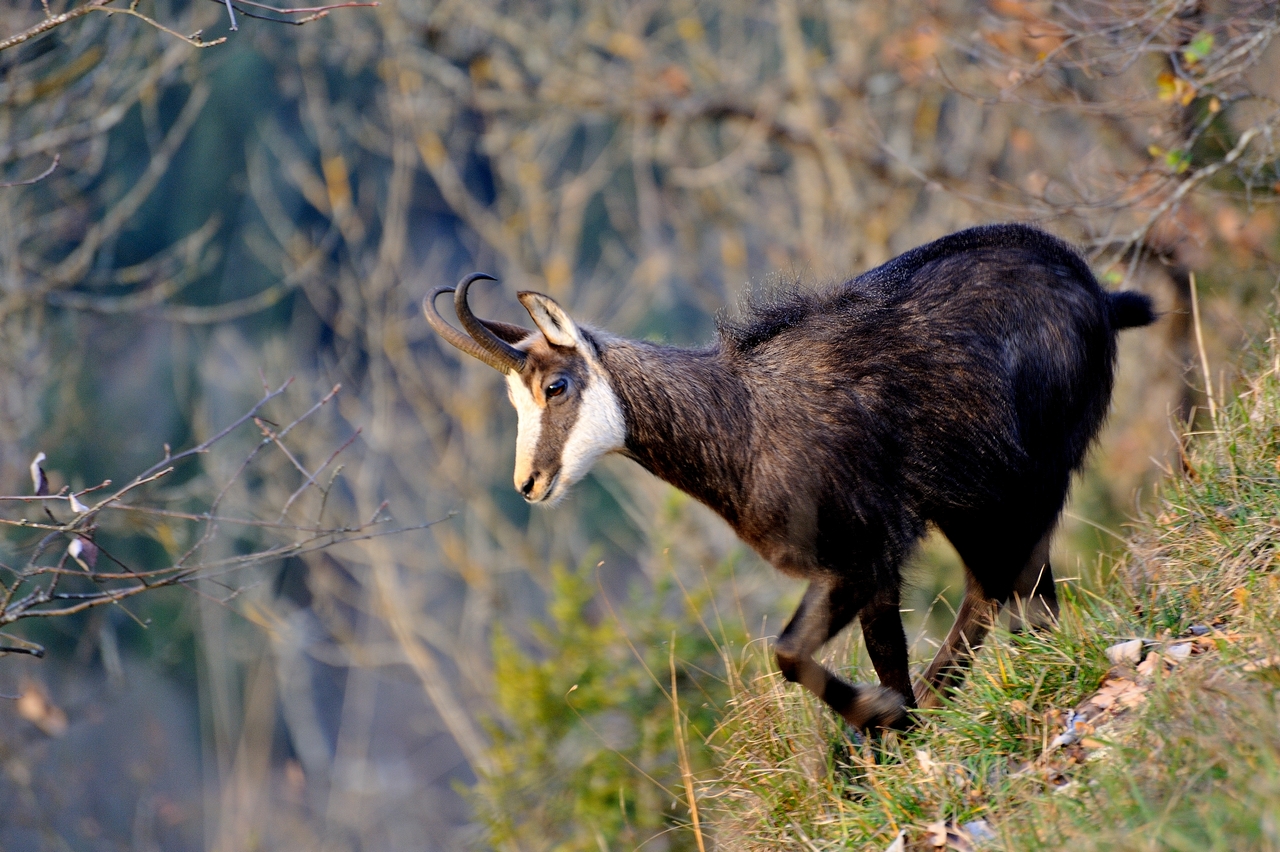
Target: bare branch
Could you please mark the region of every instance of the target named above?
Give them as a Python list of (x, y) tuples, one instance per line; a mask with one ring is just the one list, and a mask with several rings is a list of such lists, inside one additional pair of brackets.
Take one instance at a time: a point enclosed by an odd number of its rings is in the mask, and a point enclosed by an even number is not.
[(45, 170), (35, 177), (24, 180), (12, 182), (0, 183), (0, 188), (5, 188), (19, 186), (26, 186), (33, 185), (43, 180), (51, 175), (58, 167), (60, 160), (60, 154), (55, 153), (52, 162)]
[[(300, 526), (282, 522), (290, 507), (314, 484), (317, 476), (356, 440), (358, 432), (341, 443), (314, 472), (308, 471), (285, 442), (293, 431), (331, 401), (339, 392), (338, 385), (279, 430), (265, 429), (265, 437), (253, 443), (242, 463), (211, 495), (207, 511), (177, 512), (156, 504), (164, 495), (139, 499), (146, 489), (162, 483), (181, 461), (213, 452), (239, 428), (255, 422), (264, 427), (263, 408), (286, 393), (292, 380), (266, 392), (249, 410), (193, 447), (173, 455), (166, 447), (165, 458), (64, 522), (51, 512), (47, 523), (0, 516), (0, 524), (44, 533), (30, 548), (25, 568), (5, 568), (13, 577), (0, 588), (0, 626), (27, 619), (66, 617), (104, 604), (118, 605), (129, 598), (158, 588), (189, 584), (195, 580), (221, 577), (289, 557), (297, 557), (343, 544), (380, 538), (430, 526), (434, 523), (389, 528), (384, 517), (385, 501), (363, 522), (325, 526)], [(303, 475), (303, 484), (287, 496), (277, 522), (222, 516), (220, 506), (234, 484), (240, 483), (264, 446), (278, 446)], [(193, 543), (182, 553), (160, 565), (130, 564), (104, 545), (103, 537), (113, 535), (112, 530), (136, 528), (126, 521), (122, 528), (114, 519), (139, 514), (182, 526), (171, 528), (171, 535), (191, 535)], [(263, 540), (249, 551), (215, 555), (206, 553), (221, 523), (229, 523), (279, 540)], [(108, 481), (92, 488), (52, 495), (0, 497), (0, 508), (55, 504), (107, 489)], [(0, 652), (40, 653), (36, 645), (29, 648), (16, 644), (0, 648)]]

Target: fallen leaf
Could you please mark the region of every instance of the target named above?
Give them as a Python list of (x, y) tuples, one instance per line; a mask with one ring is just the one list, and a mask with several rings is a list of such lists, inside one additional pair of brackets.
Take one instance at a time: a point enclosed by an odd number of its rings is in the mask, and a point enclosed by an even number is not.
[(930, 779), (937, 777), (940, 773), (940, 768), (938, 763), (934, 761), (927, 750), (915, 750), (915, 756), (922, 772)]
[(40, 685), (35, 680), (25, 679), (22, 685), (22, 691), (17, 700), (16, 705), (19, 716), (33, 724), (49, 737), (60, 737), (67, 730), (68, 722), (65, 712), (51, 702)]
[(1111, 663), (1117, 665), (1128, 663), (1136, 664), (1141, 661), (1143, 654), (1144, 640), (1138, 638), (1115, 644), (1107, 648), (1105, 652)]
[(1106, 681), (1086, 702), (1101, 709), (1106, 710), (1118, 704), (1122, 708), (1132, 708), (1142, 703), (1145, 699), (1146, 687), (1126, 678), (1117, 678)]
[(925, 841), (928, 846), (935, 848), (942, 848), (946, 847), (948, 834), (946, 822), (940, 820), (926, 826), (926, 836)]
[(1250, 595), (1250, 590), (1245, 587), (1237, 587), (1230, 592), (1239, 607), (1243, 609)]
[(899, 832), (895, 839), (885, 850), (885, 852), (905, 852), (906, 832), (904, 830)]
[(1243, 664), (1241, 668), (1243, 671), (1252, 673), (1269, 668), (1280, 668), (1280, 656), (1267, 656), (1267, 657), (1251, 662)]
[(969, 825), (981, 824), (980, 831), (985, 831), (990, 837), (994, 838), (994, 834), (982, 819), (962, 826), (957, 826), (953, 820), (939, 821), (927, 825), (925, 841), (926, 846), (937, 849), (946, 849), (955, 852), (973, 852), (975, 836), (969, 829)]
[(1156, 652), (1152, 652), (1138, 665), (1137, 670), (1139, 674), (1146, 678), (1152, 678), (1158, 668), (1163, 672), (1168, 671), (1172, 665), (1164, 656)]

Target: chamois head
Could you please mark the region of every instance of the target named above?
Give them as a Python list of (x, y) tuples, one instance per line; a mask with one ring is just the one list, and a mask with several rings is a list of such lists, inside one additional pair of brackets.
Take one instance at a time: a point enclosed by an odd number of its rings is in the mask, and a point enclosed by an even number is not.
[[(456, 288), (440, 287), (423, 300), (423, 311), (431, 327), (453, 346), (497, 369), (506, 376), (509, 398), (519, 414), (514, 480), (515, 487), (529, 503), (556, 502), (578, 481), (601, 455), (622, 449), (626, 436), (624, 415), (594, 346), (557, 302), (539, 293), (524, 291), (517, 296), (539, 330), (476, 318), (467, 304), (467, 288), (477, 280), (497, 280), (487, 274), (475, 273), (463, 279)], [(434, 306), (437, 296), (453, 292), (455, 309), (465, 334), (447, 323)]]

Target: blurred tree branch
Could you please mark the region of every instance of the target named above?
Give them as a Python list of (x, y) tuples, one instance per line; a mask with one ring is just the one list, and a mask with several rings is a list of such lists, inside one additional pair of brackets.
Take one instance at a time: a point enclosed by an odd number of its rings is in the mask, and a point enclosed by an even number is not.
[(1198, 214), (1186, 206), (1198, 192), (1210, 188), (1218, 199), (1232, 196), (1248, 205), (1273, 201), (1278, 180), (1276, 134), (1280, 129), (1280, 90), (1275, 83), (1276, 54), (1270, 48), (1280, 32), (1280, 12), (1274, 3), (1250, 0), (1211, 4), (1198, 0), (1067, 0), (1050, 4), (1001, 4), (1002, 19), (975, 45), (987, 62), (988, 103), (1025, 103), (1044, 113), (1072, 112), (1125, 140), (1128, 157), (1111, 165), (1110, 175), (1098, 168), (1045, 180), (1024, 197), (1042, 215), (1072, 217), (1082, 222), (1103, 262), (1127, 261), (1130, 276), (1145, 254), (1198, 253), (1184, 239)]
[[(501, 623), (524, 648), (554, 589), (551, 566), (605, 563), (619, 587), (670, 569), (650, 531), (680, 519), (686, 566), (716, 564), (737, 546), (718, 523), (643, 478), (602, 466), (557, 513), (530, 513), (509, 485), (513, 421), (492, 371), (440, 349), (416, 310), (423, 293), (477, 267), (502, 275), (504, 291), (479, 294), (484, 314), (518, 320), (511, 289), (545, 290), (592, 323), (683, 344), (709, 338), (715, 314), (776, 275), (820, 281), (842, 278), (947, 231), (994, 217), (1040, 220), (1124, 263), (1162, 241), (1272, 250), (1247, 205), (1271, 199), (1264, 69), (1269, 23), (1185, 19), (1171, 1), (1108, 3), (823, 3), (806, 0), (546, 4), (396, 0), (333, 27), (257, 28), (251, 51), (202, 54), (246, 63), (273, 95), (259, 104), (255, 86), (216, 86), (197, 69), (194, 50), (149, 27), (102, 27), (98, 15), (3, 53), (14, 62), (0, 82), (0, 178), (27, 177), (60, 153), (64, 166), (41, 182), (0, 192), (0, 354), (15, 377), (1, 396), (8, 446), (34, 446), (51, 367), (91, 329), (143, 330), (190, 345), (202, 401), (221, 357), (349, 388), (302, 436), (265, 423), (272, 477), (236, 473), (240, 452), (222, 451), (219, 481), (258, 482), (255, 512), (147, 502), (149, 510), (103, 509), (101, 537), (130, 525), (177, 525), (198, 540), (205, 525), (261, 531), (260, 553), (296, 544), (332, 525), (291, 523), (340, 459), (353, 464), (333, 498), (351, 518), (372, 519), (386, 500), (416, 519), (459, 514), (424, 537), (387, 537), (297, 559), (303, 590), (292, 597), (264, 588), (243, 608), (271, 641), (252, 658), (253, 718), (276, 724), (264, 684), (275, 666), (286, 725), (313, 788), (329, 791), (313, 812), (325, 834), (379, 832), (384, 802), (366, 764), (374, 760), (376, 666), (396, 666), (434, 713), (426, 727), (458, 744), (458, 778), (494, 767), (477, 714), (493, 708), (491, 633)], [(274, 801), (279, 779), (250, 758), (264, 738), (236, 713), (239, 671), (224, 659), (221, 590), (207, 579), (201, 604), (217, 735), (209, 737), (227, 786), (241, 785), (226, 848), (242, 847)], [(1149, 393), (1163, 434), (1168, 386), (1183, 383), (1154, 334), (1130, 399)], [(57, 536), (41, 559), (41, 582), (86, 582), (62, 523), (19, 533)], [(244, 168), (203, 191), (231, 204), (192, 205), (196, 177), (244, 152)], [(253, 128), (231, 145), (204, 128), (235, 107), (226, 91), (254, 103), (235, 118)], [(171, 27), (186, 33), (228, 7), (187, 3)], [(162, 206), (163, 244), (129, 239), (152, 205)], [(1124, 433), (1134, 469), (1117, 491), (1142, 478), (1151, 443)], [(774, 612), (779, 585), (769, 577), (748, 610)], [(1243, 69), (1258, 103), (1235, 99), (1228, 69)], [(343, 719), (334, 744), (317, 734), (319, 708)], [(308, 680), (314, 662), (346, 667), (341, 682)], [(232, 565), (212, 541), (202, 559), (215, 576)], [(112, 161), (105, 136), (145, 141)], [(259, 319), (230, 328), (203, 327), (275, 306)], [(1223, 209), (1242, 210), (1228, 240)], [(1223, 256), (1226, 279), (1247, 254)], [(172, 474), (144, 488), (172, 487)], [(236, 15), (259, 8), (234, 0)]]
[[(335, 525), (323, 520), (338, 473), (322, 483), (318, 477), (355, 438), (354, 434), (312, 470), (303, 462), (301, 453), (314, 454), (315, 446), (289, 447), (288, 435), (336, 398), (337, 387), (280, 429), (265, 420), (264, 408), (287, 392), (289, 381), (265, 395), (240, 417), (195, 446), (165, 458), (137, 474), (126, 485), (112, 489), (110, 479), (94, 487), (48, 493), (42, 452), (32, 464), (34, 496), (0, 496), (0, 527), (41, 533), (37, 539), (16, 540), (8, 560), (25, 551), (21, 565), (0, 561), (0, 570), (9, 575), (0, 591), (0, 639), (9, 641), (0, 651), (43, 655), (40, 645), (17, 637), (7, 627), (27, 619), (64, 617), (164, 587), (213, 580), (233, 598), (239, 591), (227, 578), (246, 569), (334, 547), (431, 525), (389, 528), (381, 503), (367, 520)], [(268, 448), (275, 448), (302, 481), (289, 493), (274, 521), (227, 512), (223, 504), (234, 490), (244, 491), (247, 477), (269, 475), (257, 458)], [(230, 435), (255, 424), (261, 436), (226, 480), (208, 488), (206, 498), (194, 506), (189, 485), (181, 489), (182, 497), (166, 493), (163, 484), (185, 464), (219, 450)], [(140, 525), (155, 525), (174, 557), (160, 567), (142, 567), (119, 556), (105, 543)], [(224, 526), (234, 527), (237, 542), (255, 541), (246, 552), (217, 544)], [(36, 507), (46, 516), (39, 521), (17, 511)], [(61, 520), (52, 508), (66, 504), (70, 516)], [(244, 506), (257, 515), (263, 514), (260, 500)], [(301, 512), (301, 500), (310, 511)]]
[[(13, 35), (0, 39), (0, 51), (19, 46), (54, 29), (93, 12), (104, 12), (109, 15), (117, 14), (135, 18), (163, 33), (193, 47), (200, 48), (214, 47), (226, 42), (226, 36), (207, 41), (202, 38), (202, 29), (186, 35), (137, 10), (138, 0), (132, 0), (126, 5), (117, 4), (117, 0), (92, 0), (58, 14), (52, 13), (47, 0), (41, 0), (45, 17), (37, 23)], [(326, 17), (333, 9), (376, 6), (378, 2), (345, 2), (312, 7), (280, 8), (245, 0), (212, 0), (226, 8), (229, 16), (229, 30), (237, 31), (236, 11), (247, 17), (268, 22), (301, 25)], [(278, 17), (262, 14), (263, 11), (286, 17)]]

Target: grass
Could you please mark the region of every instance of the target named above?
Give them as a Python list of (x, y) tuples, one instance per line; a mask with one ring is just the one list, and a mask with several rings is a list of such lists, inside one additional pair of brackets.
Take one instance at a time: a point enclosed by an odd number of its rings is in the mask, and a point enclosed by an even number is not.
[[(1280, 850), (1280, 472), (1280, 342), (1274, 337), (1254, 353), (1251, 377), (1234, 399), (1220, 400), (1209, 427), (1188, 437), (1183, 469), (1165, 477), (1156, 510), (1132, 528), (1127, 555), (1101, 566), (1090, 584), (1062, 587), (1062, 622), (1054, 632), (1013, 635), (998, 630), (980, 654), (969, 680), (946, 707), (923, 715), (921, 724), (909, 733), (867, 741), (851, 733), (805, 691), (783, 683), (759, 644), (730, 662), (732, 699), (715, 737), (716, 769), (702, 775), (697, 793), (704, 827), (718, 849), (887, 849), (903, 831), (906, 849), (929, 849), (951, 829), (949, 848), (1007, 850)], [(1050, 749), (1071, 711), (1088, 705), (1103, 684), (1132, 696), (1135, 707), (1112, 706), (1094, 718), (1082, 743)], [(1141, 672), (1130, 665), (1112, 667), (1106, 648), (1136, 636), (1154, 641), (1154, 653)], [(1169, 660), (1168, 646), (1194, 633), (1205, 634), (1187, 646), (1199, 652), (1176, 663)], [(846, 672), (854, 680), (874, 679), (866, 668)]]

